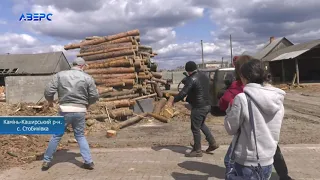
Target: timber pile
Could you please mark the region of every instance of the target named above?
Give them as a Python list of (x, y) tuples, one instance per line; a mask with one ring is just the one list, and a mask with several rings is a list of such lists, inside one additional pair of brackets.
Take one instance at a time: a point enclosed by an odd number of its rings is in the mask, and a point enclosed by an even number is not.
[(92, 76), (95, 82), (100, 95), (99, 103), (104, 104), (109, 111), (107, 113), (91, 115), (87, 118), (101, 119), (114, 118), (112, 119), (126, 118), (133, 115), (133, 111), (129, 108), (135, 104), (136, 100), (152, 97), (162, 98), (164, 95), (159, 87), (162, 85), (166, 85), (167, 81), (162, 79), (162, 74), (157, 72), (157, 65), (152, 62), (151, 58), (157, 55), (149, 46), (140, 45), (140, 32), (138, 29), (107, 36), (97, 36), (87, 37), (82, 41), (78, 43), (63, 46), (65, 50), (77, 49), (80, 48), (79, 54), (76, 56), (82, 58), (86, 61), (88, 65), (85, 69), (85, 72)]

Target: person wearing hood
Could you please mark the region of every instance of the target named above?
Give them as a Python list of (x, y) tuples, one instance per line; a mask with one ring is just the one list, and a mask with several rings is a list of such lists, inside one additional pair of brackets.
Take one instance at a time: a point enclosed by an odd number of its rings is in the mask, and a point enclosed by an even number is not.
[(249, 119), (249, 113), (247, 96), (252, 100), (252, 111), (255, 127), (255, 131), (257, 138), (257, 145), (259, 156), (259, 161), (266, 179), (270, 178), (272, 171), (273, 158), (277, 149), (277, 145), (279, 141), (280, 133), (284, 111), (283, 101), (286, 93), (282, 90), (269, 85), (264, 85), (267, 80), (267, 75), (260, 60), (252, 59), (240, 67), (240, 77), (244, 87), (244, 92), (236, 95), (232, 103), (226, 111), (226, 115), (224, 123), (225, 128), (228, 134), (234, 136), (232, 143), (232, 148), (234, 148), (235, 160), (234, 168), (239, 176), (243, 176), (248, 178), (252, 176), (252, 171), (251, 166), (256, 167), (258, 166), (258, 161), (256, 155), (256, 147), (252, 128)]

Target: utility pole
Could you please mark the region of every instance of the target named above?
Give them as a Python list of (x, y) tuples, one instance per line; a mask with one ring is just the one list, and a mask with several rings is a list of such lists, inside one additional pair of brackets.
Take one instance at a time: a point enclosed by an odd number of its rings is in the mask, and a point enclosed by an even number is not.
[(202, 68), (206, 68), (204, 66), (204, 62), (203, 49), (203, 41), (201, 39), (201, 43), (202, 55)]
[(224, 58), (222, 56), (222, 58), (221, 68), (225, 67), (224, 66), (223, 62)]
[(230, 45), (231, 59), (231, 65), (232, 63), (233, 56), (232, 47), (232, 37), (230, 33)]

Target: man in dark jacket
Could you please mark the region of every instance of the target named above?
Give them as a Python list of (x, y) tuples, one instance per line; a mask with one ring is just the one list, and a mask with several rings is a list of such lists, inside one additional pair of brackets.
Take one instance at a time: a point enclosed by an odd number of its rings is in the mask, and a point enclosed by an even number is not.
[(186, 101), (190, 104), (192, 108), (191, 113), (191, 129), (193, 134), (194, 140), (193, 150), (190, 153), (186, 154), (186, 157), (202, 157), (201, 142), (201, 136), (200, 129), (204, 133), (209, 144), (209, 148), (205, 151), (208, 152), (213, 151), (219, 147), (209, 129), (205, 124), (205, 120), (207, 115), (210, 111), (211, 107), (209, 95), (209, 80), (207, 76), (197, 70), (197, 66), (195, 62), (190, 61), (185, 64), (185, 69), (188, 73), (188, 77), (184, 78), (184, 87), (174, 99), (174, 103), (183, 100), (187, 96)]

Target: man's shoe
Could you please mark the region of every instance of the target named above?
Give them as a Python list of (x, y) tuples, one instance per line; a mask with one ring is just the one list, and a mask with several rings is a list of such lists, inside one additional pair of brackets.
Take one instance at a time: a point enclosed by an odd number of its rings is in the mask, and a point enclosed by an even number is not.
[(45, 171), (49, 169), (50, 167), (50, 166), (49, 162), (43, 162), (41, 170), (42, 168), (42, 171)]
[(208, 153), (215, 150), (219, 148), (219, 145), (215, 145), (213, 146), (209, 146), (206, 150), (207, 154)]
[(84, 169), (93, 170), (94, 168), (94, 163), (92, 162), (88, 164), (84, 163), (83, 166)]
[(189, 153), (185, 154), (185, 157), (202, 157), (203, 155), (202, 156), (202, 151), (201, 150), (199, 151), (192, 151)]

